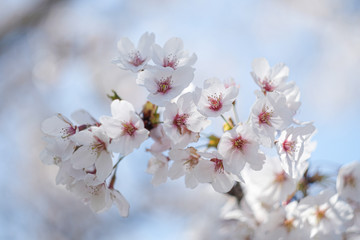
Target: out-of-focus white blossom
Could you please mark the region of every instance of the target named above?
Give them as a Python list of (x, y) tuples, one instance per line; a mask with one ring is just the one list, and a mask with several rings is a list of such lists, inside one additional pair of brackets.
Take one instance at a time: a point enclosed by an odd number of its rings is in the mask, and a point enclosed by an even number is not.
[(130, 70), (135, 73), (145, 68), (146, 64), (151, 58), (151, 48), (154, 43), (155, 39), (155, 35), (152, 33), (144, 33), (141, 37), (136, 48), (133, 43), (126, 37), (120, 39), (118, 43), (118, 48), (120, 56), (113, 60), (116, 65), (125, 70)]

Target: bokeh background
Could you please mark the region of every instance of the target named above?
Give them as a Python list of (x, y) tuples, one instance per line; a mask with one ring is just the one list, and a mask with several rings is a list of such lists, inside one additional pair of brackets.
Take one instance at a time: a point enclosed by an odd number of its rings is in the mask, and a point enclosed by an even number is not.
[[(60, 186), (54, 185), (57, 167), (43, 165), (38, 158), (44, 146), (40, 129), (41, 121), (59, 112), (66, 116), (79, 109), (86, 109), (96, 118), (110, 114), (109, 100), (105, 96), (113, 89), (139, 109), (146, 99), (146, 91), (134, 83), (134, 75), (122, 71), (110, 62), (117, 55), (116, 44), (120, 37), (126, 36), (136, 42), (144, 32), (155, 32), (156, 42), (162, 45), (173, 36), (182, 37), (186, 49), (198, 55), (194, 85), (202, 86), (202, 81), (213, 76), (222, 79), (233, 77), (240, 88), (238, 110), (242, 119), (247, 119), (249, 110), (255, 99), (253, 92), (257, 88), (250, 76), (252, 60), (257, 57), (266, 57), (272, 65), (282, 61), (290, 67), (290, 80), (297, 82), (302, 94), (302, 105), (297, 118), (302, 121), (313, 121), (318, 130), (315, 140), (319, 143), (310, 161), (312, 168), (322, 170), (335, 175), (340, 165), (359, 159), (360, 137), (360, 2), (356, 0), (272, 0), (235, 1), (177, 0), (102, 0), (0, 0), (0, 7), (0, 239), (217, 239), (221, 224), (218, 215), (227, 197), (216, 193), (208, 186), (203, 185), (194, 190), (186, 190), (182, 179), (154, 188), (150, 183), (151, 177), (145, 171), (149, 155), (143, 152), (152, 142), (146, 142), (142, 148), (123, 160), (119, 166), (117, 187), (131, 204), (130, 217), (122, 219), (115, 208), (98, 215), (94, 214), (77, 199)], [(213, 121), (213, 127), (207, 132), (219, 132), (220, 121)]]

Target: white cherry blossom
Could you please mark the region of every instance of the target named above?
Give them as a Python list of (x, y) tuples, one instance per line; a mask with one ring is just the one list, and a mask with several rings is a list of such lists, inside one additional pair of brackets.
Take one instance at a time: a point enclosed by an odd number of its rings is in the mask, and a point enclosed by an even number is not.
[(321, 239), (328, 239), (325, 237), (335, 235), (340, 236), (346, 229), (348, 227), (352, 225), (352, 221), (354, 216), (353, 211), (350, 205), (343, 201), (339, 199), (337, 194), (334, 194), (332, 190), (326, 189), (321, 192), (315, 196), (308, 196), (302, 199), (299, 203), (298, 208), (301, 213), (301, 217), (308, 222), (311, 226), (311, 230), (310, 237), (313, 238), (317, 236)]
[(261, 201), (274, 205), (287, 201), (290, 195), (295, 192), (297, 182), (293, 179), (284, 171), (278, 158), (274, 157), (266, 157), (265, 163), (260, 171), (255, 171), (251, 169), (245, 169), (243, 172), (243, 177), (245, 182), (244, 186), (246, 193), (252, 195)]
[(208, 117), (216, 117), (221, 115), (230, 110), (234, 101), (238, 94), (238, 90), (235, 86), (231, 86), (227, 87), (219, 79), (215, 78), (205, 80), (203, 89), (197, 88), (194, 95), (195, 102), (198, 108), (199, 112)]
[(145, 70), (138, 74), (137, 81), (136, 79), (137, 84), (143, 86), (149, 91), (148, 100), (153, 103), (159, 106), (164, 106), (168, 102), (177, 97), (190, 83), (194, 77), (194, 69), (189, 67), (183, 67), (176, 70), (169, 67), (163, 68), (156, 67), (152, 67)]
[(189, 53), (183, 50), (184, 46), (183, 45), (183, 41), (179, 38), (170, 38), (165, 44), (163, 48), (156, 44), (154, 44), (153, 48), (153, 52), (152, 59), (155, 64), (164, 67), (170, 67), (176, 69), (185, 66), (193, 66), (197, 59), (197, 57), (195, 54), (189, 55)]
[(100, 119), (102, 126), (108, 135), (111, 139), (110, 150), (120, 153), (122, 155), (127, 155), (140, 146), (148, 137), (149, 131), (144, 128), (144, 124), (140, 117), (136, 114), (134, 108), (131, 103), (124, 100), (114, 100), (111, 104), (111, 109), (112, 117), (106, 116), (102, 116)]
[(173, 147), (179, 148), (183, 148), (187, 146), (190, 142), (196, 142), (199, 137), (199, 132), (201, 131), (211, 123), (208, 119), (198, 112), (194, 103), (192, 93), (187, 93), (181, 96), (180, 96), (176, 103), (168, 103), (165, 108), (164, 115), (164, 130), (167, 136), (171, 139), (171, 143)]
[(282, 132), (276, 144), (277, 150), (284, 169), (292, 178), (301, 178), (308, 165), (307, 160), (311, 157), (311, 152), (315, 150), (316, 144), (315, 142), (311, 142), (311, 138), (314, 134), (316, 130), (312, 123), (308, 123), (298, 127), (291, 127)]
[(198, 154), (196, 148), (190, 147), (186, 149), (172, 149), (169, 153), (170, 158), (173, 162), (169, 170), (168, 175), (172, 180), (177, 179), (185, 175), (185, 183), (186, 187), (192, 189), (196, 187), (199, 183), (195, 175), (195, 170), (197, 167), (201, 156)]
[(99, 213), (109, 209), (114, 202), (116, 204), (119, 210), (121, 216), (126, 217), (128, 216), (129, 209), (129, 205), (125, 198), (121, 194), (120, 192), (114, 189), (108, 189), (104, 183), (94, 186), (89, 186), (83, 181), (79, 181), (69, 187), (71, 191), (80, 198), (82, 199), (82, 201), (90, 207), (93, 212)]
[(277, 92), (281, 93), (286, 97), (288, 106), (295, 113), (298, 109), (300, 105), (300, 96), (299, 89), (294, 82), (286, 82), (289, 74), (289, 68), (285, 64), (281, 63), (271, 67), (268, 62), (265, 58), (258, 58), (253, 60), (252, 66), (253, 72), (252, 70), (251, 74), (255, 82), (261, 89), (262, 93), (266, 95), (267, 93), (272, 92)]
[(136, 48), (133, 43), (126, 37), (120, 39), (118, 43), (118, 48), (120, 56), (113, 60), (116, 65), (125, 70), (130, 70), (134, 72), (137, 72), (145, 68), (147, 63), (151, 58), (151, 48), (154, 43), (155, 39), (155, 35), (152, 33), (144, 33), (141, 37)]
[(218, 151), (224, 158), (224, 166), (226, 170), (234, 174), (239, 176), (240, 172), (245, 166), (246, 162), (253, 170), (259, 170), (261, 169), (265, 159), (265, 155), (259, 151), (259, 143), (257, 137), (254, 133), (251, 126), (247, 124), (241, 124), (230, 130), (225, 132), (220, 139), (218, 146)]
[(256, 230), (256, 235), (255, 239), (280, 240), (298, 240), (309, 239), (310, 235), (310, 228), (302, 223), (302, 221), (300, 217), (300, 213), (297, 208), (298, 203), (295, 200), (284, 207), (280, 207), (274, 210), (270, 213), (267, 221), (261, 224), (257, 232)]
[(200, 183), (211, 183), (211, 184), (215, 191), (222, 193), (226, 193), (226, 192), (230, 191), (233, 186), (235, 181), (235, 177), (230, 173), (224, 169), (223, 158), (218, 152), (214, 151), (210, 153), (204, 152), (199, 152), (199, 154), (203, 159), (199, 160), (197, 168), (195, 169), (195, 173), (196, 177)]
[(336, 185), (338, 194), (344, 199), (360, 203), (360, 162), (356, 161), (345, 165), (341, 167), (338, 173), (338, 175)]
[(284, 96), (280, 94), (276, 93), (271, 93), (264, 96), (264, 95), (259, 96), (252, 108), (250, 118), (251, 123), (253, 127), (255, 133), (259, 135), (260, 142), (267, 147), (271, 147), (274, 145), (275, 135), (277, 130), (282, 130), (288, 127), (293, 121), (293, 114), (286, 104), (286, 100)]
[(61, 114), (60, 113), (56, 115), (49, 118), (48, 118), (42, 122), (41, 127), (42, 132), (48, 135), (56, 137), (66, 138), (75, 134), (79, 130), (77, 126), (74, 125), (71, 121)]
[(73, 154), (71, 158), (72, 165), (76, 169), (86, 169), (93, 166), (95, 163), (96, 175), (98, 181), (103, 182), (110, 174), (112, 170), (113, 165), (112, 160), (112, 155), (109, 149), (109, 138), (101, 127), (91, 127), (91, 128), (80, 132), (72, 136), (73, 141), (77, 143), (79, 147), (77, 149)]

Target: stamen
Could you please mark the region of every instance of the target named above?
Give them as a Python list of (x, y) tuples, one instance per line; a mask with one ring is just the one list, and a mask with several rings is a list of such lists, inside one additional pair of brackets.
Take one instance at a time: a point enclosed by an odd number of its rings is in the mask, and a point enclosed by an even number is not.
[(291, 153), (295, 152), (295, 146), (296, 142), (294, 141), (289, 141), (286, 139), (283, 143), (282, 145), (285, 152), (289, 153), (287, 154), (293, 154)]
[(249, 141), (243, 138), (241, 137), (243, 136), (240, 136), (232, 140), (233, 146), (235, 148), (236, 148), (242, 152), (243, 152), (245, 145), (249, 143)]
[(265, 106), (262, 110), (262, 111), (258, 116), (259, 124), (267, 124), (268, 126), (272, 126), (270, 120), (273, 114), (273, 112), (272, 111), (268, 111), (268, 109), (265, 109)]
[(145, 59), (143, 59), (142, 60), (141, 55), (139, 51), (134, 51), (130, 53), (129, 54), (129, 59), (130, 59), (129, 63), (134, 66), (137, 67), (141, 65), (145, 62)]
[(221, 109), (222, 107), (222, 94), (221, 94), (218, 96), (214, 95), (210, 96), (208, 96), (208, 101), (210, 105), (209, 108), (214, 111), (217, 111)]
[(163, 94), (167, 93), (171, 88), (172, 90), (171, 83), (172, 83), (171, 80), (172, 77), (170, 75), (169, 77), (160, 79), (161, 80), (157, 82), (158, 88), (157, 92)]
[(185, 132), (189, 131), (186, 126), (186, 122), (189, 116), (188, 114), (180, 114), (182, 115), (177, 114), (174, 118), (173, 123), (177, 128), (180, 134), (184, 134)]
[(122, 123), (123, 131), (124, 136), (126, 134), (130, 136), (133, 136), (137, 129), (133, 124), (134, 123), (129, 122), (127, 123), (123, 122), (125, 123)]
[(176, 69), (179, 62), (176, 55), (173, 54), (169, 54), (165, 59), (164, 57), (163, 66), (164, 67), (170, 67), (174, 69)]
[(222, 173), (224, 172), (223, 160), (217, 158), (213, 158), (209, 160), (215, 163), (215, 172)]

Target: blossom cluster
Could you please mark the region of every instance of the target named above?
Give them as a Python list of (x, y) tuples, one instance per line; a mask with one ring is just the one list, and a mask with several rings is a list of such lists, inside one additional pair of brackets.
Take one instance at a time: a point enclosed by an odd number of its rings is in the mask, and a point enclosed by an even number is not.
[[(223, 230), (227, 239), (337, 239), (355, 237), (360, 233), (360, 163), (353, 163), (340, 169), (337, 184), (337, 194), (328, 188), (314, 196), (299, 195), (300, 186), (307, 180), (310, 156), (317, 144), (311, 140), (316, 130), (312, 122), (302, 122), (294, 118), (300, 106), (300, 92), (295, 83), (288, 81), (289, 68), (282, 63), (271, 67), (265, 58), (253, 60), (251, 76), (259, 88), (255, 93), (256, 99), (246, 121), (240, 121), (236, 113), (236, 100), (240, 91), (233, 80), (228, 82), (215, 78), (206, 79), (203, 85), (190, 92), (187, 88), (194, 78), (196, 55), (185, 51), (182, 40), (178, 38), (171, 38), (162, 46), (156, 44), (154, 34), (144, 33), (136, 46), (127, 38), (122, 38), (118, 43), (119, 55), (113, 62), (119, 67), (137, 74), (136, 83), (148, 90), (147, 102), (139, 114), (131, 103), (122, 99), (114, 92), (111, 104), (111, 116), (102, 116), (97, 120), (84, 111), (75, 112), (72, 116), (74, 123), (59, 113), (43, 121), (41, 128), (45, 135), (46, 147), (41, 156), (43, 163), (56, 165), (60, 168), (55, 181), (78, 196), (96, 212), (101, 212), (116, 204), (122, 216), (128, 216), (129, 204), (119, 191), (115, 189), (116, 172), (119, 161), (141, 146), (149, 137), (154, 142), (148, 150), (152, 155), (148, 163), (147, 172), (153, 175), (152, 184), (158, 185), (184, 176), (186, 187), (192, 189), (203, 183), (210, 183), (216, 192), (229, 193), (236, 187), (240, 188), (244, 195), (231, 204), (224, 208), (223, 216), (226, 220)], [(206, 138), (208, 142), (206, 150), (193, 145), (200, 139), (200, 133), (211, 124), (211, 118), (223, 117), (224, 123), (222, 136), (211, 135)], [(235, 117), (226, 118), (224, 114), (231, 114)]]

